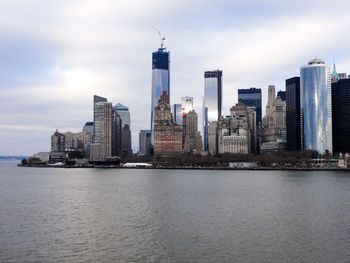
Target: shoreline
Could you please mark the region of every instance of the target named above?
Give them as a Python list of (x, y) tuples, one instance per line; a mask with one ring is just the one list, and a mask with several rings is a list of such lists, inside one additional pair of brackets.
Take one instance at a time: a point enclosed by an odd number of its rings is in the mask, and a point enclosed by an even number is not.
[(279, 171), (291, 170), (289, 171), (346, 171), (350, 172), (350, 168), (331, 168), (301, 167), (292, 168), (272, 167), (264, 167), (248, 168), (238, 167), (234, 168), (224, 167), (180, 167), (176, 166), (160, 167), (132, 167), (110, 166), (46, 166), (31, 166), (27, 165), (17, 164), (17, 167), (32, 168), (58, 168), (73, 169), (80, 168), (111, 169), (148, 169), (146, 170), (153, 169), (158, 169), (181, 170), (243, 170), (270, 171), (274, 170)]

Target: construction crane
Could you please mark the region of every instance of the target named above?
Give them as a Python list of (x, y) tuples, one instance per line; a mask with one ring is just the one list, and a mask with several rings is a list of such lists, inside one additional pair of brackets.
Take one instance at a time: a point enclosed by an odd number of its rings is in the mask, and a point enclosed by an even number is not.
[(165, 36), (163, 36), (159, 30), (154, 26), (152, 26), (158, 33), (158, 34), (160, 38), (161, 48), (158, 50), (165, 50), (166, 48), (164, 46)]

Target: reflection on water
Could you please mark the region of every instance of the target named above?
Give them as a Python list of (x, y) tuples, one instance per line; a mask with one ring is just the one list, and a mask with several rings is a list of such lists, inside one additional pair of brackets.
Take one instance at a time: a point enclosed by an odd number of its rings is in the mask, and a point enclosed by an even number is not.
[(154, 170), (17, 168), (13, 163), (1, 163), (0, 171), (0, 262), (7, 262), (232, 262), (350, 262), (350, 174), (342, 172), (259, 171)]

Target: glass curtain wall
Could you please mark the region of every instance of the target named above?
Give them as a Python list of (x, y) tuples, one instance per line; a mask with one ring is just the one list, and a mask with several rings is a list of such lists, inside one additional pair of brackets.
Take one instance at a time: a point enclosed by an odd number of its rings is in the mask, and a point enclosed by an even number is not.
[(304, 148), (307, 150), (316, 150), (320, 153), (324, 153), (327, 150), (332, 153), (332, 121), (331, 98), (331, 84), (330, 69), (328, 65), (325, 65), (323, 61), (316, 59), (309, 62), (308, 65), (301, 67), (301, 106), (302, 112), (301, 120), (303, 121), (304, 143)]

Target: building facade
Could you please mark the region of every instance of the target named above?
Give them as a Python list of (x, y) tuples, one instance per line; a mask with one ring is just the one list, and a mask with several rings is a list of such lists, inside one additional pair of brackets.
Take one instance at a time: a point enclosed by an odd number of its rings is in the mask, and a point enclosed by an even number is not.
[(230, 115), (220, 119), (218, 123), (217, 131), (218, 135), (218, 152), (222, 154), (223, 153), (230, 153), (234, 154), (239, 153), (243, 153), (256, 152), (256, 128), (256, 115), (255, 108), (248, 107), (241, 102), (238, 102), (235, 106), (231, 107), (230, 111)]
[(336, 82), (332, 83), (332, 119), (333, 141), (333, 153), (350, 153), (350, 79), (341, 79)]
[(319, 59), (315, 59), (310, 61), (307, 65), (301, 67), (300, 72), (301, 90), (300, 94), (301, 98), (301, 117), (303, 121), (304, 145), (304, 149), (309, 150), (316, 150), (321, 153), (325, 153), (327, 150), (332, 153), (332, 130), (331, 87), (331, 80), (330, 67), (321, 60)]
[(185, 114), (184, 119), (185, 125), (183, 126), (184, 132), (184, 152), (192, 153), (196, 152), (200, 152), (203, 150), (203, 146), (202, 137), (199, 131), (198, 130), (198, 117), (195, 111), (193, 110), (192, 110), (186, 113)]
[(121, 156), (125, 158), (125, 157), (129, 157), (132, 156), (132, 145), (131, 136), (130, 119), (130, 115), (129, 108), (125, 106), (120, 103), (117, 104), (113, 106), (113, 110), (120, 116), (121, 122), (121, 130), (122, 128), (121, 137)]
[(57, 129), (54, 134), (51, 137), (51, 152), (64, 152), (65, 150), (65, 135), (61, 133), (57, 132), (59, 131)]
[(294, 77), (286, 80), (286, 122), (287, 140), (286, 149), (290, 151), (299, 151), (303, 149), (302, 143), (303, 141), (301, 116), (300, 111), (300, 77)]
[(90, 133), (84, 132), (73, 133), (71, 132), (67, 132), (62, 134), (65, 136), (65, 151), (78, 151), (84, 153), (86, 145), (91, 143), (92, 141), (92, 136)]
[[(91, 146), (90, 158), (97, 160), (103, 160), (108, 157), (112, 156), (112, 103), (106, 102), (99, 102), (95, 104), (95, 119), (94, 123), (95, 131), (94, 142)], [(98, 152), (96, 149), (98, 144), (100, 148)], [(99, 154), (94, 155), (97, 151)]]
[(283, 91), (281, 90), (277, 92), (277, 97), (280, 97), (281, 100), (285, 102), (286, 100), (286, 91)]
[(251, 107), (255, 107), (256, 111), (256, 126), (258, 127), (261, 125), (262, 121), (262, 96), (261, 89), (255, 88), (251, 88), (249, 89), (238, 89), (238, 101), (243, 103), (245, 105)]
[(270, 152), (270, 147), (264, 147), (270, 145), (276, 145), (276, 151), (280, 150), (285, 148), (286, 140), (285, 142), (286, 128), (286, 102), (282, 101), (278, 95), (276, 98), (275, 85), (269, 85), (268, 90), (268, 100), (266, 108), (266, 115), (263, 120), (261, 136), (260, 140), (261, 144), (260, 148), (261, 152), (265, 152), (265, 149), (269, 149)]
[(112, 137), (111, 141), (112, 145), (112, 156), (121, 156), (122, 138), (122, 122), (121, 118), (117, 112), (113, 109), (112, 110)]
[(218, 121), (222, 114), (222, 71), (218, 70), (213, 71), (206, 71), (204, 74), (204, 86), (203, 109), (203, 113), (202, 118), (204, 141), (204, 150), (208, 151), (209, 145), (209, 141), (208, 143), (209, 135), (209, 124), (214, 121)]
[(82, 131), (87, 133), (91, 133), (89, 134), (93, 135), (94, 127), (94, 123), (92, 122), (86, 122), (84, 126)]
[(157, 157), (170, 157), (180, 155), (182, 154), (182, 146), (183, 142), (182, 137), (183, 130), (182, 129), (182, 125), (176, 124), (174, 123), (170, 105), (168, 103), (169, 100), (165, 90), (160, 98), (158, 105), (154, 109), (154, 155)]
[(107, 99), (103, 97), (95, 95), (94, 95), (93, 99), (94, 109), (93, 124), (94, 122), (93, 133), (92, 139), (94, 142), (95, 132), (95, 127), (96, 111), (96, 104), (100, 102), (107, 102)]
[(139, 151), (140, 155), (146, 156), (151, 155), (151, 130), (140, 130), (139, 137)]
[(214, 155), (218, 153), (218, 121), (214, 121), (209, 123), (208, 132), (208, 152), (210, 155)]
[[(170, 99), (170, 73), (169, 69), (170, 61), (170, 53), (164, 48), (162, 43), (162, 46), (156, 51), (152, 53), (152, 84), (151, 107), (151, 119), (152, 141), (153, 144), (153, 137), (154, 115), (154, 109), (158, 104), (161, 95), (165, 91)], [(170, 101), (167, 102), (170, 104)]]

